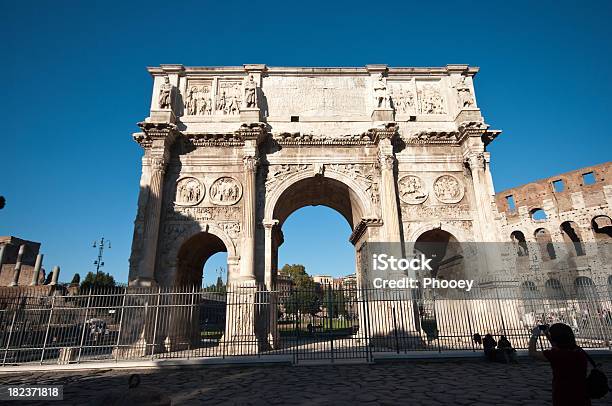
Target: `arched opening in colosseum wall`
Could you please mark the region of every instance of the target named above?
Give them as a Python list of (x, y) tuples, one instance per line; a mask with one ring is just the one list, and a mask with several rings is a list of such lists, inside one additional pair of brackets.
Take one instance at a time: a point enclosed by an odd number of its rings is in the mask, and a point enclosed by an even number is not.
[(528, 248), (525, 236), (523, 232), (517, 230), (512, 232), (510, 236), (512, 241), (516, 247), (518, 257), (528, 256)]
[(584, 276), (580, 276), (575, 279), (574, 283), (576, 291), (576, 296), (578, 300), (582, 300), (597, 299), (598, 297), (598, 293), (595, 285), (592, 279), (588, 277)]
[(548, 219), (548, 216), (546, 212), (541, 208), (535, 208), (531, 210), (530, 211), (530, 216), (532, 220), (537, 221), (543, 221)]
[(542, 261), (556, 259), (556, 254), (554, 246), (552, 242), (551, 236), (548, 230), (544, 228), (539, 228), (535, 231), (534, 236), (538, 245), (540, 249), (540, 253)]
[(560, 224), (560, 228), (565, 243), (567, 247), (567, 251), (570, 256), (581, 256), (585, 255), (585, 251), (583, 246), (580, 232), (579, 227), (575, 222), (571, 221), (566, 221)]
[(609, 217), (604, 215), (600, 215), (593, 218), (591, 222), (592, 228), (594, 232), (597, 241), (608, 241), (612, 239), (612, 219)]
[(566, 300), (567, 296), (564, 288), (559, 280), (554, 278), (549, 278), (545, 283), (545, 289), (546, 297), (551, 300)]

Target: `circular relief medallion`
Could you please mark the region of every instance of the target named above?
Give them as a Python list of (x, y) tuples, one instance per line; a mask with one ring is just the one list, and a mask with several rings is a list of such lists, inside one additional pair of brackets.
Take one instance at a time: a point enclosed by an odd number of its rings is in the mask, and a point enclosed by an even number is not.
[(230, 177), (221, 177), (213, 182), (210, 188), (209, 195), (212, 203), (219, 205), (232, 205), (236, 203), (240, 200), (242, 192), (241, 185), (234, 179)]
[(428, 193), (422, 181), (419, 177), (412, 175), (406, 175), (398, 181), (399, 196), (402, 201), (409, 204), (419, 204), (424, 202), (428, 198)]
[(447, 203), (456, 203), (460, 201), (463, 197), (464, 193), (464, 188), (461, 182), (453, 176), (449, 175), (442, 175), (435, 180), (433, 185), (433, 189), (436, 197), (440, 202)]
[(205, 190), (199, 180), (193, 177), (184, 177), (177, 181), (175, 204), (183, 206), (191, 206), (196, 205), (201, 202), (205, 194)]

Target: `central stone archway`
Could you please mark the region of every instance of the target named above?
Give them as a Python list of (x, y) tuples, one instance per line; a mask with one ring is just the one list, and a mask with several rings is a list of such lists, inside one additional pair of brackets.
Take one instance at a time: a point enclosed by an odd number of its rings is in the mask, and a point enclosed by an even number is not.
[[(265, 201), (265, 212), (266, 218), (263, 222), (267, 227), (268, 231), (265, 237), (265, 280), (269, 287), (274, 289), (278, 264), (278, 249), (283, 242), (283, 238), (278, 238), (278, 235), (282, 236), (282, 227), (286, 219), (294, 212), (305, 206), (312, 206), (323, 205), (336, 211), (344, 217), (352, 230), (365, 218), (372, 215), (372, 208), (371, 201), (359, 183), (347, 175), (331, 170), (323, 174), (315, 175), (306, 168), (283, 180)], [(358, 277), (360, 270), (355, 270)]]

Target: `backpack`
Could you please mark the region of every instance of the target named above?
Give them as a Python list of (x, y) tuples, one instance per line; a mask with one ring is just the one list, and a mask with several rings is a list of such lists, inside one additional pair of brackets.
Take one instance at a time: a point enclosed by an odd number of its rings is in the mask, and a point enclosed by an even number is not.
[(586, 379), (587, 394), (593, 399), (598, 399), (602, 398), (607, 395), (610, 390), (607, 377), (598, 367), (598, 366), (586, 351), (582, 350), (591, 364), (592, 368), (590, 373)]

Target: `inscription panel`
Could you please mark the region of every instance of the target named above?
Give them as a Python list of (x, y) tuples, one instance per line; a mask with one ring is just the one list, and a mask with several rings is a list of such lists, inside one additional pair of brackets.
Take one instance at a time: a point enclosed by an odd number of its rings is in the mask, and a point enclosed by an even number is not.
[(263, 90), (267, 101), (269, 117), (302, 116), (322, 117), (327, 116), (363, 116), (367, 114), (366, 108), (369, 104), (366, 99), (367, 92), (366, 83), (366, 77), (288, 77), (272, 76), (264, 79)]

